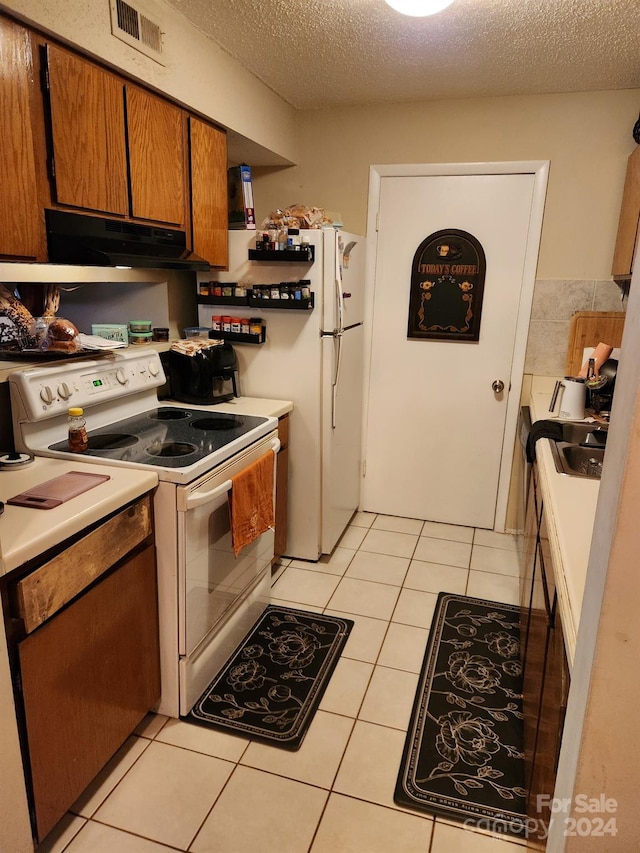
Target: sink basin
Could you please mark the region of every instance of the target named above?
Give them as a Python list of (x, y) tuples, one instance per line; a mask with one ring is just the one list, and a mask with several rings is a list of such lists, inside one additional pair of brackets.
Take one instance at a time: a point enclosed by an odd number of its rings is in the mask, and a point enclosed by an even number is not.
[(600, 480), (605, 449), (601, 446), (587, 446), (576, 444), (569, 444), (565, 442), (553, 442), (551, 445), (552, 453), (557, 471), (563, 474)]
[(606, 443), (608, 426), (593, 423), (575, 422), (566, 421), (562, 425), (562, 429), (563, 441), (569, 444), (586, 444), (596, 446), (604, 446)]

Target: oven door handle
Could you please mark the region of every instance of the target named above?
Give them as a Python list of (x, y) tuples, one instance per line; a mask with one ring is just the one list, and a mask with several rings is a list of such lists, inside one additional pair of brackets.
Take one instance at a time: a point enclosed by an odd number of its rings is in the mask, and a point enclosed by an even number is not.
[[(205, 492), (197, 491), (187, 497), (185, 507), (187, 511), (211, 502), (215, 501), (225, 493), (230, 491), (232, 487), (232, 481), (229, 479), (210, 490)], [(270, 449), (277, 455), (281, 445), (280, 441), (277, 437), (272, 443)]]

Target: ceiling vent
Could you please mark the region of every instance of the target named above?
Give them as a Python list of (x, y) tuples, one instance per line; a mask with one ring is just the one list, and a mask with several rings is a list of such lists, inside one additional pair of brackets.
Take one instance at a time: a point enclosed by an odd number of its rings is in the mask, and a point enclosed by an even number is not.
[(162, 54), (162, 31), (160, 25), (151, 19), (139, 8), (124, 0), (110, 0), (111, 18), (111, 30), (113, 35), (147, 56), (164, 65)]

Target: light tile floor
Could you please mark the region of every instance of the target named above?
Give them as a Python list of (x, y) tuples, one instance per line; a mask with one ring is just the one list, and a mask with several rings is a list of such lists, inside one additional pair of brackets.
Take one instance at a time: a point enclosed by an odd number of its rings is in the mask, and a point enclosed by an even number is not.
[(408, 722), (437, 595), (442, 589), (517, 604), (518, 570), (513, 537), (482, 530), (358, 512), (333, 554), (316, 564), (284, 559), (274, 579), (273, 602), (345, 616), (356, 623), (300, 751), (292, 753), (242, 738), (150, 714), (41, 847), (38, 853), (160, 853), (175, 850), (197, 853), (407, 853), (525, 853), (522, 844), (395, 806), (393, 794)]

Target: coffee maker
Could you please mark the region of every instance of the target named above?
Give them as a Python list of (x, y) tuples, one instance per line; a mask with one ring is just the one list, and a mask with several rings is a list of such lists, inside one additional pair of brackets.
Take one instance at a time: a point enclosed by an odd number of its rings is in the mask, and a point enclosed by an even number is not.
[(190, 355), (171, 349), (168, 354), (168, 362), (170, 389), (170, 395), (174, 400), (195, 405), (211, 405), (228, 401), (238, 396), (238, 363), (236, 354), (231, 344), (226, 341), (220, 345), (203, 348)]

